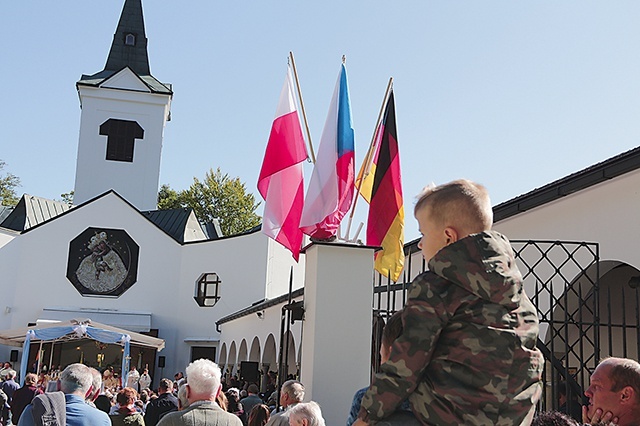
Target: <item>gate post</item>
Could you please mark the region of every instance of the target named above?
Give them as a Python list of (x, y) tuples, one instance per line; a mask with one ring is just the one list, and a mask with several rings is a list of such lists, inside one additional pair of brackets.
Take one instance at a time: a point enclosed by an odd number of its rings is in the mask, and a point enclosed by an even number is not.
[(373, 292), (373, 247), (330, 243), (314, 243), (306, 248), (304, 298), (305, 318), (303, 325), (300, 380), (306, 388), (305, 401), (314, 400), (320, 404), (327, 425), (345, 424), (354, 394), (357, 390), (369, 384), (371, 365), (372, 308)]

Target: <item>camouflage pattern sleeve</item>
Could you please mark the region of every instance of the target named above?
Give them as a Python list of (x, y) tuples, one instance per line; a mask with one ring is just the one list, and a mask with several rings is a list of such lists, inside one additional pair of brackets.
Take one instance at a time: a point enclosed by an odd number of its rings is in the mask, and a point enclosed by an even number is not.
[(421, 378), (423, 372), (430, 360), (440, 334), (450, 318), (451, 313), (455, 311), (456, 306), (446, 306), (445, 297), (432, 289), (429, 279), (442, 280), (430, 272), (425, 272), (414, 280), (409, 289), (408, 300), (403, 313), (403, 333), (393, 344), (389, 360), (381, 366), (381, 373), (377, 374), (371, 386), (363, 398), (359, 417), (366, 420), (371, 424), (388, 416), (395, 411), (399, 404), (413, 392)]

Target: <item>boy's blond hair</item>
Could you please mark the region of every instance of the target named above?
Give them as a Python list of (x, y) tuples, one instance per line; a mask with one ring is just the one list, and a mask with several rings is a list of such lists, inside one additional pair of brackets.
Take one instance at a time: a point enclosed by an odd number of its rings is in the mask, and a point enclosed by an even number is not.
[(493, 213), (489, 196), (487, 189), (481, 185), (466, 179), (460, 179), (438, 186), (427, 186), (418, 196), (414, 210), (414, 214), (424, 208), (429, 208), (429, 218), (439, 226), (446, 227), (450, 226), (456, 229), (462, 237), (492, 229)]

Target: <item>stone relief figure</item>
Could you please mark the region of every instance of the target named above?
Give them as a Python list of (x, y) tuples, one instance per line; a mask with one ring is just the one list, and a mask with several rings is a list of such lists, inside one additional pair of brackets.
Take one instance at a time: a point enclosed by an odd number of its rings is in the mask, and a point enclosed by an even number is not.
[(119, 254), (109, 245), (107, 233), (103, 231), (92, 236), (87, 246), (91, 253), (82, 260), (76, 271), (76, 276), (79, 282), (86, 288), (99, 293), (106, 293), (111, 291), (121, 285), (127, 276), (128, 272)]

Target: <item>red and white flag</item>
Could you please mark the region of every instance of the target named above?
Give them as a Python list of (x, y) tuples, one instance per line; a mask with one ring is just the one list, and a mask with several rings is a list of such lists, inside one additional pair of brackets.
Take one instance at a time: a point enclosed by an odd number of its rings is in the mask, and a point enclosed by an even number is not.
[(265, 202), (262, 225), (262, 232), (291, 251), (294, 259), (298, 262), (303, 235), (299, 227), (304, 201), (303, 167), (302, 162), (307, 159), (307, 152), (294, 97), (293, 82), (290, 69), (288, 69), (287, 74), (280, 98), (266, 149), (264, 158), (258, 181), (257, 187)]

